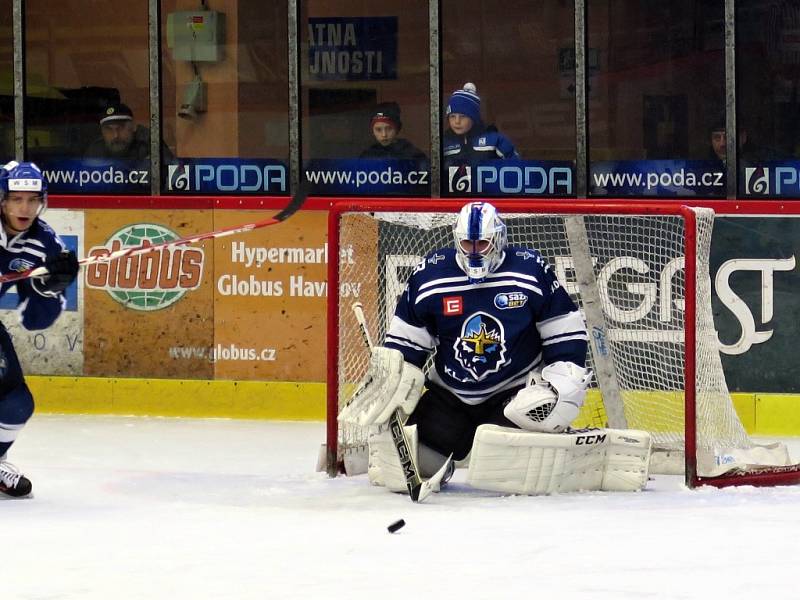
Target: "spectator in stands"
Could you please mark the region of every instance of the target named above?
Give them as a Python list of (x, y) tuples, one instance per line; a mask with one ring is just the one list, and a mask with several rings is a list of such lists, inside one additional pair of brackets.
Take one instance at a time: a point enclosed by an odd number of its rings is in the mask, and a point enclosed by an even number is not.
[(377, 105), (370, 122), (371, 131), (376, 141), (360, 154), (360, 158), (404, 159), (417, 160), (427, 160), (426, 155), (406, 139), (397, 137), (402, 127), (400, 116), (400, 106), (395, 102), (387, 102)]
[[(752, 161), (769, 160), (772, 154), (765, 149), (755, 145), (749, 135), (747, 129), (739, 126), (737, 139), (738, 147), (738, 160), (743, 161)], [(726, 146), (727, 142), (725, 118), (723, 117), (715, 121), (710, 131), (710, 143), (709, 158), (724, 161), (726, 160)]]
[(511, 141), (493, 125), (484, 125), (481, 116), (481, 100), (474, 83), (466, 83), (461, 90), (455, 91), (450, 97), (446, 111), (448, 127), (443, 140), (443, 154), (445, 165), (460, 165), (483, 162), (487, 160), (519, 158), (519, 155)]
[[(100, 116), (99, 123), (102, 136), (90, 144), (85, 153), (85, 158), (97, 159), (128, 160), (136, 160), (140, 161), (148, 159), (150, 155), (150, 131), (143, 126), (135, 124), (132, 110), (126, 105), (122, 103), (116, 103), (107, 107)], [(175, 155), (162, 143), (162, 154), (164, 162), (171, 163)]]

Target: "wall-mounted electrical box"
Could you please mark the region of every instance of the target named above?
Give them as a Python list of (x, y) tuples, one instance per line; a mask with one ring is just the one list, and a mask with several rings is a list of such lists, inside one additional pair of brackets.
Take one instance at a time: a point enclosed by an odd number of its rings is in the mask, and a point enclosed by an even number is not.
[(171, 53), (172, 58), (177, 61), (204, 62), (218, 62), (224, 58), (224, 33), (225, 17), (224, 13), (213, 11), (180, 11), (167, 14), (167, 45)]

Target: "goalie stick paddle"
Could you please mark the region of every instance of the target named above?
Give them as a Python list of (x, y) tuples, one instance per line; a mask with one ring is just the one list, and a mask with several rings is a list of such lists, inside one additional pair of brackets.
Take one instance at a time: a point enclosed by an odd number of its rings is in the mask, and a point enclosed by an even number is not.
[[(272, 217), (251, 223), (225, 228), (215, 231), (163, 242), (156, 244), (145, 243), (139, 246), (128, 247), (103, 255), (87, 257), (79, 260), (79, 266), (88, 266), (98, 263), (108, 262), (130, 256), (139, 255), (169, 247), (194, 244), (205, 240), (219, 238), (247, 232), (283, 222), (293, 215), (304, 203), (308, 195), (309, 185), (301, 184), (296, 194), (285, 208)], [(47, 267), (40, 266), (28, 270), (17, 272), (12, 272), (0, 275), (0, 284), (9, 283), (33, 277), (42, 277), (48, 274)]]
[[(447, 459), (444, 464), (431, 478), (424, 480), (420, 477), (419, 470), (411, 451), (409, 442), (405, 432), (401, 409), (397, 408), (391, 414), (388, 422), (391, 435), (400, 463), (404, 473), (410, 498), (415, 503), (424, 501), (439, 485), (451, 462), (452, 456)], [(354, 302), (352, 308), (367, 347), (371, 350), (373, 347), (373, 342), (369, 333), (363, 309), (363, 305), (359, 302)]]

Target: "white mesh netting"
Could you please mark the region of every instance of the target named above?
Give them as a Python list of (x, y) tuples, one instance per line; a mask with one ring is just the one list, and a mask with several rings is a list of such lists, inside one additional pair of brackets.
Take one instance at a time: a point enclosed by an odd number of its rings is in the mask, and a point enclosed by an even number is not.
[[(684, 313), (686, 304), (684, 280), (685, 228), (682, 215), (646, 215), (584, 214), (577, 217), (554, 214), (505, 214), (510, 246), (538, 249), (555, 268), (560, 282), (583, 310), (583, 297), (594, 287), (603, 311), (584, 311), (591, 338), (589, 364), (608, 373), (589, 395), (576, 426), (609, 426), (642, 429), (652, 432), (657, 447), (681, 451), (684, 437)], [(436, 248), (452, 246), (452, 227), (456, 213), (344, 213), (340, 220), (339, 253), (340, 258), (338, 395), (340, 407), (346, 404), (365, 371), (369, 355), (360, 336), (350, 305), (355, 301), (362, 302), (373, 339), (380, 343), (405, 283), (419, 259)], [(697, 448), (714, 456), (717, 448), (746, 448), (752, 445), (735, 411), (724, 378), (713, 321), (708, 263), (714, 211), (696, 208), (697, 221), (696, 376)], [(339, 454), (366, 443), (366, 430), (339, 424)], [(591, 265), (589, 287), (575, 274), (581, 263)]]

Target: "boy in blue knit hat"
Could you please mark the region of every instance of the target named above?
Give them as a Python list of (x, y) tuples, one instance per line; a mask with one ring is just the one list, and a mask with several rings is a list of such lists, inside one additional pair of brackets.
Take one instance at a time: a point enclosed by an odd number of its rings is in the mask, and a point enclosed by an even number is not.
[(520, 158), (510, 140), (496, 129), (494, 125), (485, 126), (482, 121), (480, 111), (481, 100), (473, 83), (466, 83), (461, 90), (455, 91), (450, 97), (446, 111), (449, 128), (443, 138), (443, 154), (446, 167), (481, 162), (494, 159)]

